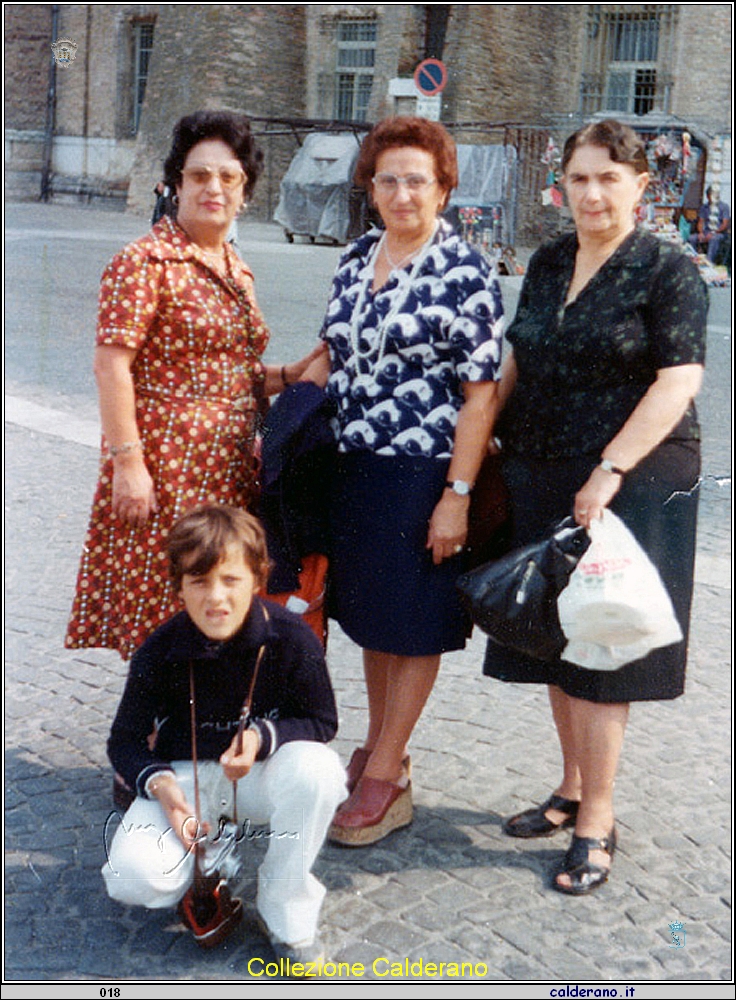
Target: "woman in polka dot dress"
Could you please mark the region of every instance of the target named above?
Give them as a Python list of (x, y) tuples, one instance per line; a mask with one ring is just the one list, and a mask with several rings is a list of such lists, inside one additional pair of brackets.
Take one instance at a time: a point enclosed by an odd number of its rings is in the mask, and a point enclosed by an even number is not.
[(176, 222), (165, 216), (146, 237), (126, 247), (108, 266), (102, 278), (95, 359), (103, 435), (102, 464), (65, 644), (70, 647), (110, 647), (127, 659), (146, 637), (180, 608), (169, 582), (164, 545), (171, 525), (185, 510), (206, 501), (246, 507), (253, 493), (257, 411), (260, 395), (277, 392), (300, 376), (308, 360), (278, 369), (261, 364), (269, 334), (254, 298), (252, 274), (226, 241), (228, 229), (254, 187), (263, 160), (244, 116), (209, 111), (186, 116), (175, 128), (172, 148), (165, 164), (165, 181), (177, 195)]

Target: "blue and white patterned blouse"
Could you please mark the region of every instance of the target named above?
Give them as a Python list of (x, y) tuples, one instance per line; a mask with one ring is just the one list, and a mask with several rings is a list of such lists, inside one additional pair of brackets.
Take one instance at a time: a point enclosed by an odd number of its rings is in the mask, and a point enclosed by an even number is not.
[(464, 402), (462, 383), (498, 380), (501, 356), (503, 311), (499, 286), (486, 260), (442, 223), (423, 259), (391, 273), (387, 282), (374, 294), (371, 288), (374, 254), (382, 234), (375, 228), (348, 247), (338, 265), (321, 334), (330, 347), (331, 372), (326, 391), (337, 407), (335, 427), (340, 452), (369, 450), (381, 455), (400, 455), (451, 458), (458, 413)]

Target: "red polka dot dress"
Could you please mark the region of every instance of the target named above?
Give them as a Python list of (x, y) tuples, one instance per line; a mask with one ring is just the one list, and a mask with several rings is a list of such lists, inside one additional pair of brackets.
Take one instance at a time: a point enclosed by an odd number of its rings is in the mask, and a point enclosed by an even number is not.
[(252, 274), (229, 246), (227, 250), (228, 278), (222, 278), (208, 266), (205, 255), (172, 220), (164, 218), (147, 236), (125, 248), (106, 268), (101, 287), (96, 344), (123, 347), (137, 351), (131, 371), (135, 390), (137, 421), (146, 465), (154, 481), (158, 508), (144, 527), (131, 527), (112, 514), (112, 462), (103, 439), (100, 477), (93, 504), (66, 641), (68, 647), (109, 647), (127, 659), (152, 631), (181, 608), (169, 583), (165, 546), (171, 524), (185, 511), (205, 501), (246, 507), (253, 487), (253, 458), (256, 448), (257, 386), (265, 374), (261, 359), (269, 334), (252, 294)]

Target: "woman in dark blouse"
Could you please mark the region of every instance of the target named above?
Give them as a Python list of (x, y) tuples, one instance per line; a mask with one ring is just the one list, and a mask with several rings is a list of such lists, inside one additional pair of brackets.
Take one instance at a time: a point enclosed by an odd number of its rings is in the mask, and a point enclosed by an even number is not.
[(554, 521), (572, 512), (577, 522), (587, 527), (609, 506), (624, 520), (658, 568), (673, 602), (685, 639), (612, 672), (585, 670), (563, 660), (547, 664), (489, 643), (484, 672), (503, 681), (548, 683), (553, 715), (562, 750), (563, 777), (555, 792), (541, 805), (506, 819), (504, 831), (514, 837), (541, 837), (574, 825), (574, 837), (552, 885), (561, 892), (581, 895), (606, 882), (615, 846), (613, 787), (631, 701), (675, 698), (683, 692), (694, 557), (699, 466), (699, 430), (693, 400), (701, 385), (708, 294), (693, 264), (677, 249), (636, 228), (634, 212), (649, 182), (645, 149), (633, 130), (612, 120), (584, 127), (567, 141), (563, 156), (564, 184), (577, 231), (536, 252), (529, 266), (516, 317), (507, 334), (513, 350), (505, 366), (500, 391), (503, 412), (498, 429), (505, 453), (504, 474), (512, 497), (515, 542), (521, 545), (544, 535)]

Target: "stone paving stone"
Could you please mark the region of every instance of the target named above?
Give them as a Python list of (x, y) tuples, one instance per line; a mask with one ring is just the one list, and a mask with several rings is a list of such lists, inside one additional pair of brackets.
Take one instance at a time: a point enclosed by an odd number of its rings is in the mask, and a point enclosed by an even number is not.
[[(502, 974), (502, 978), (519, 981), (547, 980), (551, 978), (549, 967), (541, 963), (534, 962), (530, 960), (514, 957), (504, 962), (501, 968)], [(594, 972), (592, 978), (598, 978), (597, 973)]]
[(709, 928), (725, 940), (731, 942), (733, 934), (733, 923), (729, 915), (719, 919), (712, 919), (707, 922)]
[(687, 947), (676, 949), (674, 948), (665, 950), (664, 948), (654, 956), (666, 974), (670, 978), (682, 978), (683, 974), (692, 971), (696, 968), (696, 964), (691, 955), (692, 949), (688, 951)]
[(379, 907), (374, 904), (370, 904), (356, 897), (351, 902), (351, 906), (346, 906), (344, 899), (338, 907), (325, 909), (325, 919), (329, 926), (340, 929), (352, 936), (362, 937), (366, 927), (379, 920), (383, 915)]
[(397, 871), (394, 877), (396, 882), (404, 888), (409, 894), (423, 894), (430, 889), (435, 890), (448, 883), (450, 876), (444, 871), (429, 871), (421, 869), (410, 869)]
[(481, 932), (477, 927), (469, 927), (454, 920), (448, 925), (450, 929), (445, 934), (449, 942), (458, 946), (470, 955), (474, 956), (479, 960), (484, 960), (489, 953), (494, 932), (489, 927), (485, 932)]
[(424, 936), (412, 930), (405, 925), (395, 920), (390, 921), (382, 920), (366, 928), (364, 936), (368, 942), (387, 948), (391, 948), (394, 953), (399, 954), (408, 953), (410, 949), (418, 947), (424, 939)]
[(661, 965), (653, 959), (648, 959), (644, 957), (628, 957), (622, 954), (615, 963), (603, 958), (597, 965), (597, 979), (612, 980), (636, 981), (640, 979), (644, 981), (662, 979), (663, 977)]
[(416, 897), (406, 891), (403, 887), (392, 880), (367, 894), (367, 900), (380, 909), (388, 912), (397, 917), (402, 916), (416, 904)]
[(416, 906), (403, 917), (410, 924), (428, 931), (442, 932), (458, 920), (458, 912), (452, 907), (436, 906), (428, 906), (425, 900), (420, 905)]
[(729, 904), (724, 900), (710, 895), (678, 899), (678, 907), (688, 921), (705, 921), (722, 917), (730, 909)]

